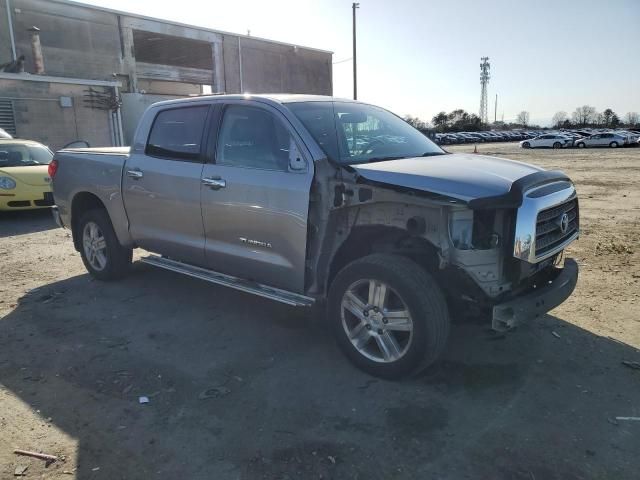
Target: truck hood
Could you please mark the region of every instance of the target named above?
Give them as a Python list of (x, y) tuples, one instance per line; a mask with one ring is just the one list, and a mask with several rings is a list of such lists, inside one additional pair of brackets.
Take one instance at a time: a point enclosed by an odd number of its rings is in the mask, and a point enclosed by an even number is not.
[(16, 180), (28, 185), (35, 186), (50, 186), (50, 179), (48, 173), (48, 165), (33, 165), (32, 166), (0, 167), (0, 175), (4, 174), (12, 177)]
[(471, 154), (447, 154), (430, 157), (422, 157), (383, 161), (367, 164), (352, 165), (355, 171), (365, 179), (379, 183), (409, 188), (451, 197), (467, 202), (475, 199), (502, 195), (508, 192), (515, 181), (530, 174), (542, 171), (542, 169), (525, 163), (494, 157)]

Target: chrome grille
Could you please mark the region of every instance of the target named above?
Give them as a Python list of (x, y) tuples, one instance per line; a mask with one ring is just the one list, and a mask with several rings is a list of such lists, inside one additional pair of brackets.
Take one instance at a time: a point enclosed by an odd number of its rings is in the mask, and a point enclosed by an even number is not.
[[(537, 216), (536, 229), (535, 256), (539, 257), (553, 251), (576, 233), (579, 228), (579, 211), (577, 198), (574, 198), (560, 205), (540, 211)], [(562, 232), (562, 221), (565, 214), (567, 215), (567, 227), (565, 232)]]

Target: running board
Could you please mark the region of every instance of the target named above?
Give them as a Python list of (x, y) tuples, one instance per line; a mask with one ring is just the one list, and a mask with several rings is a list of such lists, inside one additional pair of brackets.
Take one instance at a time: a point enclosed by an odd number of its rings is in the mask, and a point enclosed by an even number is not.
[(315, 300), (313, 298), (284, 290), (267, 286), (235, 277), (210, 270), (190, 265), (167, 258), (154, 255), (151, 255), (140, 259), (141, 262), (210, 282), (263, 297), (293, 306), (301, 306), (308, 307), (312, 306)]

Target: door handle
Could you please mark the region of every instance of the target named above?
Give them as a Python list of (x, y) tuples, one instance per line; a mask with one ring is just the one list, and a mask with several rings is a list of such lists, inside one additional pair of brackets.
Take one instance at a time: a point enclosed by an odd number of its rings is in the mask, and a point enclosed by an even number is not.
[(127, 176), (134, 179), (139, 179), (143, 178), (143, 172), (138, 169), (133, 169), (135, 170), (128, 170), (126, 173)]
[(207, 177), (203, 178), (202, 179), (202, 184), (211, 188), (215, 190), (226, 187), (226, 180), (222, 179), (219, 177), (213, 177), (205, 178)]

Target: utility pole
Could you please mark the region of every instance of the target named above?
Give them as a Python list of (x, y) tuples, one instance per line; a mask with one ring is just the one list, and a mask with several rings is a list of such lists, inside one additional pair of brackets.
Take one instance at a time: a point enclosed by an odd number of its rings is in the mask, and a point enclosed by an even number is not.
[(496, 93), (495, 99), (494, 116), (494, 123), (496, 123), (497, 119), (497, 110), (498, 98), (498, 94)]
[(359, 7), (359, 3), (352, 3), (353, 17), (353, 76), (353, 96), (354, 100), (357, 100), (357, 58), (356, 35), (356, 11)]

